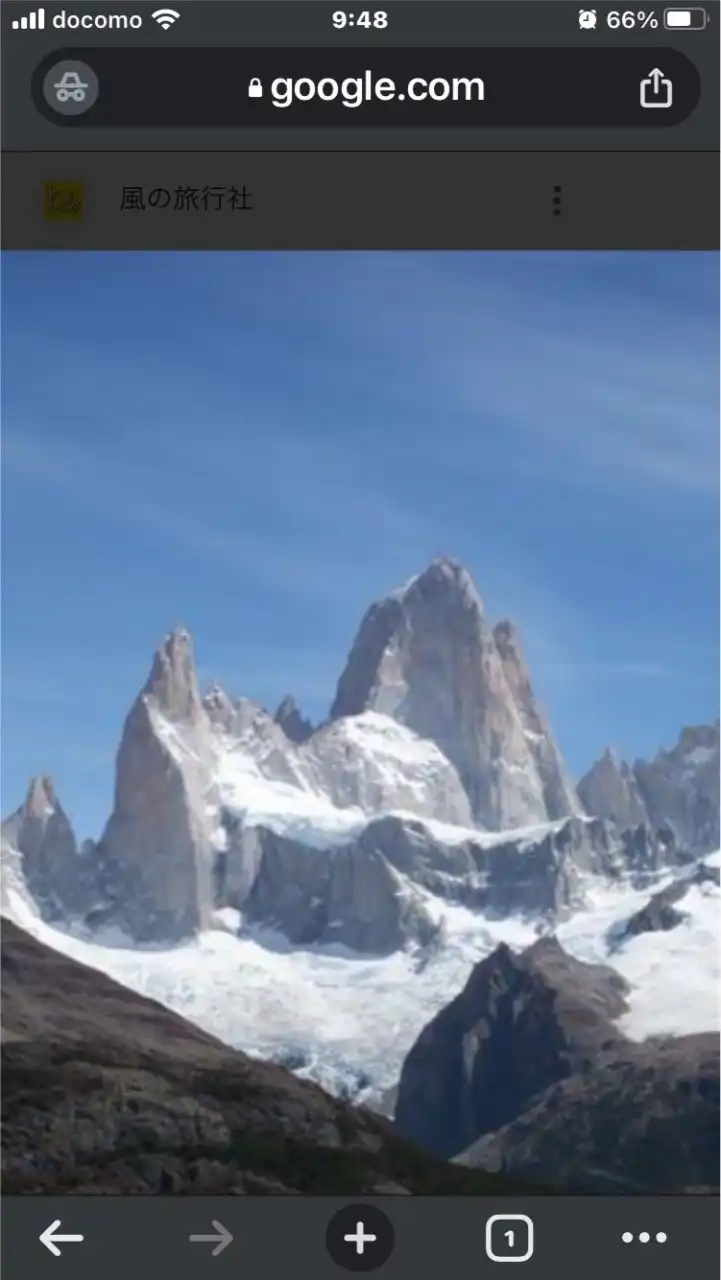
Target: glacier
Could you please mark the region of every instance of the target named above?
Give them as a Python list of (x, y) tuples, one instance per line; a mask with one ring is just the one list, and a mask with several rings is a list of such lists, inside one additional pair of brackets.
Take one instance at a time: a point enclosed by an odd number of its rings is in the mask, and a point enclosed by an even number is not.
[[(517, 919), (494, 921), (439, 899), (428, 904), (443, 921), (443, 943), (435, 949), (411, 948), (385, 956), (357, 955), (340, 946), (293, 948), (279, 933), (257, 927), (237, 935), (238, 914), (219, 912), (213, 927), (190, 942), (172, 947), (136, 947), (112, 931), (90, 938), (48, 926), (18, 887), (7, 891), (5, 912), (40, 941), (174, 1010), (224, 1042), (257, 1057), (281, 1061), (336, 1094), (379, 1108), (396, 1084), (405, 1054), (427, 1022), (464, 984), (473, 966), (502, 941), (521, 951), (538, 937), (539, 925)], [(715, 885), (692, 886), (684, 901), (685, 921), (671, 932), (638, 935), (615, 949), (609, 944), (615, 925), (643, 907), (651, 890), (598, 882), (588, 886), (586, 907), (553, 930), (564, 948), (581, 961), (610, 963), (631, 985), (630, 1010), (618, 1026), (633, 1040), (714, 1030), (720, 1027), (721, 958), (718, 939), (721, 892)], [(707, 865), (721, 866), (721, 853), (704, 859)], [(652, 888), (663, 888), (673, 877), (661, 876)]]

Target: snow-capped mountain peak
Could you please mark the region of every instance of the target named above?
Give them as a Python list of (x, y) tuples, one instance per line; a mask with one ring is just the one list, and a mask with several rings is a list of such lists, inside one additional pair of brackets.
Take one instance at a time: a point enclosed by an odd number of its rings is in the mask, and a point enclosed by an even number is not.
[[(695, 792), (689, 769), (707, 775), (718, 732), (686, 731), (677, 749), (632, 772), (606, 755), (581, 784), (588, 812), (605, 820), (585, 819), (535, 696), (516, 628), (507, 620), (490, 627), (471, 576), (458, 562), (439, 556), (416, 577), (368, 610), (354, 642), (329, 719), (315, 729), (302, 719), (293, 699), (285, 698), (275, 715), (247, 697), (234, 697), (216, 683), (200, 698), (192, 636), (180, 626), (168, 634), (155, 654), (148, 679), (127, 716), (117, 757), (114, 806), (101, 840), (82, 858), (82, 880), (55, 875), (75, 911), (100, 910), (138, 940), (178, 939), (194, 935), (224, 908), (274, 914), (275, 863), (300, 904), (319, 894), (350, 936), (359, 937), (352, 922), (368, 866), (379, 857), (386, 868), (367, 889), (387, 926), (365, 934), (369, 945), (394, 945), (422, 935), (432, 916), (428, 892), (509, 913), (569, 910), (580, 900), (583, 875), (643, 875), (684, 856), (685, 847), (668, 825), (658, 837), (663, 798), (653, 801), (653, 779), (661, 776), (675, 814)], [(311, 876), (305, 851), (342, 851), (348, 878), (332, 887), (322, 859)], [(696, 838), (704, 821), (706, 850), (717, 842), (718, 800), (693, 814)], [(326, 935), (329, 918), (318, 912), (301, 927), (316, 939)], [(32, 803), (53, 807), (48, 788), (36, 783)], [(682, 799), (674, 801), (668, 773), (682, 780)], [(414, 906), (401, 917), (394, 914), (399, 895)], [(284, 917), (300, 930), (297, 907)]]
[(504, 623), (496, 636), (485, 616), (482, 601), (469, 573), (459, 563), (440, 556), (401, 590), (372, 605), (363, 618), (340, 680), (331, 712), (332, 719), (368, 711), (385, 713), (436, 744), (457, 769), (477, 823), (498, 830), (580, 813), (580, 806), (547, 725), (536, 705), (515, 633)]
[(692, 852), (703, 853), (718, 844), (720, 754), (719, 721), (710, 724), (684, 728), (673, 747), (660, 750), (652, 761), (637, 760), (631, 765), (619, 760), (614, 752), (608, 748), (578, 784), (578, 792), (588, 812), (623, 825), (644, 823), (654, 827), (671, 826), (678, 842)]
[(183, 627), (177, 626), (165, 638), (155, 653), (149, 676), (141, 695), (150, 699), (159, 706), (166, 716), (179, 721), (199, 721), (202, 717), (202, 707), (195, 665), (193, 643), (189, 632)]
[[(23, 806), (3, 824), (3, 908), (33, 932), (178, 1009), (231, 1043), (265, 1054), (291, 1053), (307, 1072), (339, 1089), (363, 1072), (373, 1098), (396, 1080), (403, 1054), (425, 1023), (499, 940), (522, 947), (551, 930), (579, 960), (605, 959), (652, 996), (628, 1007), (626, 1034), (708, 1026), (711, 918), (717, 886), (703, 877), (663, 893), (693, 855), (718, 845), (718, 725), (683, 731), (677, 747), (630, 767), (607, 752), (579, 786), (589, 816), (584, 816), (532, 687), (517, 631), (507, 620), (490, 627), (472, 579), (458, 563), (443, 557), (367, 612), (354, 642), (329, 719), (314, 729), (288, 697), (275, 713), (216, 684), (200, 696), (191, 635), (178, 627), (164, 639), (125, 722), (117, 757), (114, 806), (101, 840), (80, 847), (48, 778), (34, 779)], [(676, 965), (663, 987), (676, 993), (685, 1020), (663, 1012), (654, 974), (662, 947)], [(234, 999), (241, 965), (244, 1001)], [(97, 937), (114, 938), (115, 947), (98, 946)], [(695, 973), (702, 994), (691, 997)]]

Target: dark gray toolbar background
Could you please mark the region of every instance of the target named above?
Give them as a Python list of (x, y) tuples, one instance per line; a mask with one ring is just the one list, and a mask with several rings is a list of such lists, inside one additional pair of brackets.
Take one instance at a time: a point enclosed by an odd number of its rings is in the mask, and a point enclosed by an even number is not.
[[(475, 156), (459, 154), (198, 154), (158, 156), (140, 152), (128, 155), (8, 153), (3, 158), (2, 241), (6, 249), (173, 250), (226, 249), (719, 249), (719, 203), (718, 158), (709, 154), (482, 154)], [(223, 201), (220, 213), (174, 208), (176, 187), (248, 188), (253, 210), (236, 210)], [(84, 183), (84, 215), (81, 221), (49, 221), (45, 215), (45, 184), (49, 182)], [(167, 192), (156, 207), (123, 211), (123, 188), (143, 188), (146, 205), (151, 191)]]
[[(578, 5), (568, 0), (525, 0), (476, 3), (472, 0), (407, 0), (387, 5), (346, 5), (330, 0), (315, 4), (300, 0), (235, 4), (230, 0), (178, 0), (179, 20), (166, 33), (146, 19), (138, 32), (60, 31), (47, 26), (43, 33), (12, 32), (10, 22), (30, 6), (3, 0), (3, 145), (6, 150), (180, 150), (350, 150), (633, 151), (718, 150), (719, 133), (719, 4), (706, 4), (711, 20), (706, 31), (676, 34), (664, 30), (610, 31), (600, 25), (595, 32), (581, 32), (577, 25)], [(64, 47), (228, 45), (283, 47), (295, 45), (367, 49), (382, 47), (504, 45), (589, 46), (604, 45), (649, 48), (651, 71), (663, 48), (676, 48), (694, 61), (702, 78), (702, 100), (691, 117), (676, 128), (653, 130), (548, 130), (363, 128), (308, 130), (282, 128), (197, 130), (179, 129), (74, 129), (71, 143), (67, 131), (43, 118), (33, 104), (29, 88), (34, 67), (48, 54)], [(390, 14), (388, 30), (333, 30), (330, 17), (336, 8), (352, 11), (382, 9)], [(130, 0), (126, 11), (148, 15), (155, 7), (155, 0)], [(66, 5), (69, 12), (108, 12), (108, 4)], [(48, 20), (63, 6), (45, 4)], [(664, 5), (646, 5), (661, 17)], [(595, 6), (600, 16), (614, 5)], [(126, 6), (113, 4), (113, 12), (123, 12)]]
[[(336, 1280), (346, 1272), (333, 1263), (325, 1248), (325, 1230), (335, 1211), (354, 1200), (319, 1197), (183, 1197), (169, 1198), (119, 1197), (4, 1197), (2, 1205), (4, 1280), (120, 1280), (162, 1272), (178, 1280), (289, 1280), (305, 1274), (316, 1280)], [(691, 1272), (695, 1280), (717, 1280), (719, 1273), (719, 1201), (711, 1197), (535, 1198), (423, 1198), (391, 1196), (369, 1200), (390, 1217), (395, 1230), (395, 1249), (389, 1261), (372, 1273), (379, 1280), (436, 1280), (452, 1273), (454, 1280), (475, 1280), (492, 1272), (495, 1264), (485, 1257), (485, 1223), (494, 1213), (526, 1214), (534, 1221), (534, 1256), (521, 1265), (520, 1280), (604, 1280), (638, 1280), (639, 1275), (672, 1280)], [(54, 1257), (39, 1241), (40, 1234), (58, 1218), (63, 1232), (84, 1234), (84, 1243), (63, 1245), (61, 1257)], [(212, 1246), (188, 1242), (189, 1234), (212, 1234), (214, 1218), (233, 1234), (234, 1240), (218, 1257), (211, 1257)], [(624, 1232), (650, 1232), (650, 1242), (623, 1243)], [(666, 1233), (666, 1243), (657, 1243), (653, 1237), (658, 1231)]]

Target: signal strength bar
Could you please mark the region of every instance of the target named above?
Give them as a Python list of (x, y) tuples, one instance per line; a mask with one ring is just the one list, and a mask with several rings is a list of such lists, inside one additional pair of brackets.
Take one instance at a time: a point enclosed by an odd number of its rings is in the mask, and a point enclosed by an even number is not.
[(45, 10), (42, 8), (37, 11), (31, 12), (28, 16), (12, 21), (11, 28), (17, 30), (44, 30), (45, 26)]

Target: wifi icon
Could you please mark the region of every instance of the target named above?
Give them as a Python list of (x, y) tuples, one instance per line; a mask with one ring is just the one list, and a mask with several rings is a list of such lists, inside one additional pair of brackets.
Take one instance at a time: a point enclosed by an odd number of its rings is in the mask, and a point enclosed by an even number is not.
[(163, 8), (152, 13), (151, 17), (165, 30), (172, 26), (180, 17), (180, 13), (169, 8)]

